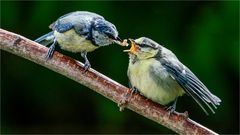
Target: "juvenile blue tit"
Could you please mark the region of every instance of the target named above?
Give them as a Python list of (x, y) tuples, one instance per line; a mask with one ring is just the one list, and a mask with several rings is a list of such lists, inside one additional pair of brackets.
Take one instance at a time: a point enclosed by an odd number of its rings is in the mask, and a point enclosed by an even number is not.
[(77, 12), (72, 12), (62, 16), (49, 26), (52, 31), (42, 36), (35, 40), (37, 42), (41, 44), (46, 45), (52, 44), (48, 50), (47, 59), (52, 57), (53, 53), (55, 49), (55, 45), (58, 44), (64, 50), (70, 51), (76, 53), (80, 52), (82, 57), (85, 59), (85, 63), (84, 67), (86, 71), (91, 65), (87, 58), (87, 53), (93, 51), (98, 48), (102, 46), (106, 46), (111, 44), (116, 43), (120, 45), (124, 45), (118, 35), (118, 31), (114, 25), (106, 20), (101, 16), (95, 13), (84, 11), (75, 11)]
[(193, 98), (196, 102), (208, 116), (208, 111), (204, 108), (208, 107), (211, 112), (215, 113), (213, 108), (218, 108), (215, 106), (220, 105), (221, 100), (217, 96), (213, 95), (203, 83), (184, 65), (177, 58), (174, 53), (150, 39), (145, 37), (142, 37), (135, 40), (131, 40), (131, 46), (130, 50), (125, 50), (125, 52), (128, 52), (130, 60), (129, 61), (128, 72), (127, 72), (130, 82), (132, 89), (139, 91), (141, 94), (149, 99), (162, 105), (166, 105), (173, 101), (174, 101), (173, 105), (169, 107), (170, 111), (171, 112), (175, 111), (176, 107), (177, 98), (185, 93)]

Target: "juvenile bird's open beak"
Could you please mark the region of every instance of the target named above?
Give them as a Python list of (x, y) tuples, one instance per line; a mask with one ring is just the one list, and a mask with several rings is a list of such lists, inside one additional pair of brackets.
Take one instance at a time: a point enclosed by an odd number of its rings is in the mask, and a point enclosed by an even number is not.
[(131, 48), (128, 50), (124, 50), (124, 52), (133, 53), (131, 54), (136, 54), (138, 49), (136, 46), (136, 44), (134, 40), (133, 39), (129, 39), (129, 40), (131, 43)]

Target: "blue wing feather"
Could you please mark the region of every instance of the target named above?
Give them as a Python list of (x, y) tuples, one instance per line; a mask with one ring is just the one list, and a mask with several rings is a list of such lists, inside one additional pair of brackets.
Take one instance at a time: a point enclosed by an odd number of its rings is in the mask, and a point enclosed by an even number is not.
[(53, 31), (50, 32), (36, 39), (35, 42), (37, 42), (45, 46), (49, 45), (49, 44), (53, 43), (54, 39)]
[(173, 62), (169, 59), (162, 58), (161, 60), (160, 60), (162, 64), (166, 69), (175, 79), (185, 92), (193, 98), (204, 111), (207, 115), (208, 114), (206, 110), (202, 104), (203, 103), (210, 109), (212, 113), (215, 113), (213, 109), (212, 110), (212, 105), (215, 109), (217, 108), (216, 105), (219, 105), (221, 101), (219, 98), (212, 94), (202, 82), (186, 67), (181, 63), (178, 61), (174, 60)]
[(54, 25), (54, 30), (56, 30), (58, 32), (62, 33), (67, 31), (73, 28), (73, 24), (69, 22), (64, 23), (60, 23), (58, 20), (55, 26)]

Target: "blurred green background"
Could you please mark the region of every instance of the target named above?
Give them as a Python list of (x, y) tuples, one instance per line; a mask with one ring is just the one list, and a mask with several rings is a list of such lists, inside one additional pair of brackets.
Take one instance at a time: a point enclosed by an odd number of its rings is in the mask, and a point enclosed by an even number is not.
[[(143, 36), (149, 37), (173, 51), (183, 63), (191, 69), (205, 84), (211, 91), (222, 99), (222, 103), (216, 111), (215, 115), (206, 116), (199, 106), (190, 97), (186, 96), (180, 98), (177, 106), (177, 111), (182, 112), (186, 110), (190, 113), (190, 118), (215, 131), (222, 134), (231, 133), (239, 133), (239, 1), (223, 2), (225, 1), (205, 2), (192, 1), (186, 2), (136, 2), (138, 1), (126, 2), (122, 1), (116, 2), (106, 1), (108, 2), (60, 1), (35, 1), (29, 2), (1, 1), (1, 28), (20, 34), (30, 39), (34, 39), (50, 31), (47, 27), (60, 16), (69, 12), (80, 10), (85, 10), (94, 12), (103, 16), (108, 20), (116, 25), (121, 38), (137, 38)], [(117, 133), (175, 133), (168, 129), (137, 114), (131, 111), (127, 110), (120, 112), (116, 104), (87, 88), (77, 83), (43, 67), (34, 63), (1, 50), (1, 133)], [(122, 52), (123, 48), (116, 45), (112, 45), (108, 47), (101, 48), (88, 55), (93, 68), (126, 86), (128, 85), (128, 80), (126, 74), (128, 63), (128, 55)], [(79, 54), (75, 54), (63, 51), (58, 48), (58, 51), (77, 59), (83, 61)]]

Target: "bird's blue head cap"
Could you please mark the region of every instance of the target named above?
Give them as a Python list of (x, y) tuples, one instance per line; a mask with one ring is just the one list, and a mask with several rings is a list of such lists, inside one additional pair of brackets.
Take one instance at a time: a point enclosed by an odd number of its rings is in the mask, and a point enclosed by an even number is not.
[(92, 34), (93, 38), (94, 39), (96, 44), (102, 46), (112, 44), (112, 43), (116, 43), (120, 41), (120, 42), (122, 41), (118, 36), (118, 32), (116, 28), (113, 24), (109, 22), (104, 19), (96, 19), (94, 22)]

